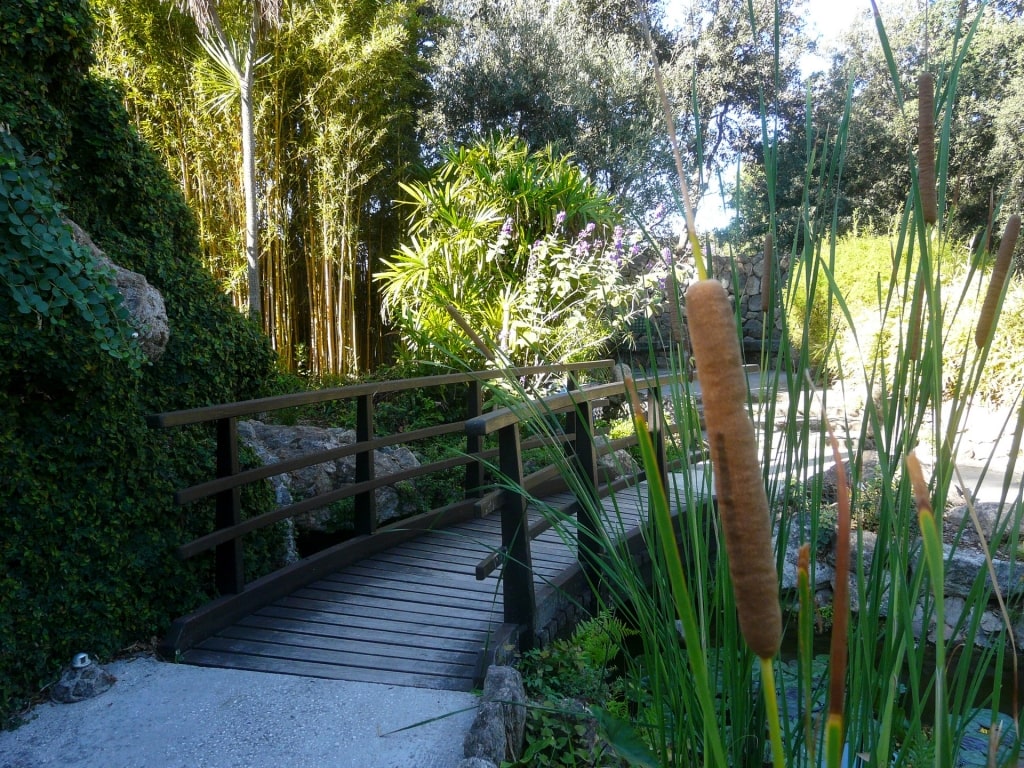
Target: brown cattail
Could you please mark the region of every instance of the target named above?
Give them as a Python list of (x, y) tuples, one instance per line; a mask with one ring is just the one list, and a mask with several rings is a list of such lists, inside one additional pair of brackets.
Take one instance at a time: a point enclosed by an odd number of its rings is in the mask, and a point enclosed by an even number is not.
[(762, 659), (774, 657), (781, 643), (782, 627), (778, 580), (771, 540), (771, 523), (766, 493), (759, 467), (754, 427), (746, 411), (747, 387), (732, 308), (724, 287), (716, 280), (702, 280), (691, 284), (686, 293), (687, 318), (703, 400), (705, 418), (710, 441), (719, 509), (741, 631), (749, 647)]
[(915, 503), (919, 513), (923, 512), (932, 513), (933, 510), (927, 483), (924, 478), (923, 470), (917, 457), (914, 451), (910, 451), (906, 458), (906, 465), (911, 482)]
[(986, 344), (992, 331), (998, 305), (1009, 271), (1015, 246), (1021, 227), (1021, 219), (1019, 215), (1013, 215), (1008, 220), (999, 246), (990, 281), (979, 317), (975, 337), (977, 346), (982, 347)]
[(930, 73), (924, 72), (919, 75), (918, 82), (919, 89), (918, 110), (919, 114), (918, 131), (918, 183), (924, 221), (929, 224), (935, 224), (937, 220), (937, 202), (934, 133), (934, 76)]
[(761, 289), (762, 304), (761, 308), (763, 313), (767, 313), (770, 308), (772, 299), (773, 279), (773, 263), (774, 259), (773, 248), (773, 237), (770, 231), (766, 236), (764, 250), (763, 273)]

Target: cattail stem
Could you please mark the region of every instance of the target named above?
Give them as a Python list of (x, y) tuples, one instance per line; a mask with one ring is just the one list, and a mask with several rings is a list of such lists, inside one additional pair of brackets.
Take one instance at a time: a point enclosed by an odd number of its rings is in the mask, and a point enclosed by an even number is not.
[(926, 299), (924, 289), (924, 281), (920, 275), (916, 282), (914, 296), (911, 309), (911, 314), (907, 336), (907, 354), (910, 359), (919, 360), (921, 356), (923, 330), (922, 326), (923, 304)]
[(1021, 219), (1019, 215), (1012, 215), (1007, 222), (994, 265), (990, 281), (979, 317), (975, 335), (975, 339), (977, 347), (984, 347), (993, 332), (998, 307), (1011, 265), (1013, 253), (1021, 228)]
[(799, 550), (797, 571), (798, 581), (799, 614), (798, 619), (798, 662), (801, 669), (802, 695), (804, 710), (804, 731), (805, 743), (810, 765), (816, 765), (816, 742), (814, 724), (812, 693), (812, 673), (813, 652), (812, 635), (815, 610), (814, 599), (810, 584), (810, 543), (803, 543)]
[(770, 231), (766, 236), (764, 250), (763, 273), (761, 289), (762, 304), (761, 307), (763, 313), (767, 313), (771, 307), (773, 284), (773, 268), (774, 258), (773, 237)]
[(701, 280), (692, 284), (686, 292), (687, 315), (708, 430), (718, 503), (741, 632), (749, 647), (761, 658), (773, 658), (781, 644), (782, 627), (778, 580), (771, 538), (771, 522), (766, 493), (758, 461), (756, 434), (746, 409), (747, 387), (732, 308), (724, 287), (716, 280)]
[(836, 466), (836, 475), (838, 506), (835, 564), (835, 587), (833, 595), (833, 623), (830, 644), (829, 720), (837, 719), (841, 724), (844, 712), (845, 682), (847, 663), (847, 631), (849, 616), (849, 588), (851, 513), (850, 491), (839, 443), (830, 424), (828, 424), (829, 438)]
[(929, 224), (935, 224), (937, 220), (937, 202), (935, 152), (934, 95), (934, 77), (931, 73), (923, 72), (918, 77), (919, 94), (918, 103), (918, 184), (924, 221)]

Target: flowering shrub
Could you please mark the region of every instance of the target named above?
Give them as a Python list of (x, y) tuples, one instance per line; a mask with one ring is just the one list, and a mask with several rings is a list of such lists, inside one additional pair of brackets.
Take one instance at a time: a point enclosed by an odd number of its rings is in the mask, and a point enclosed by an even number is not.
[[(402, 355), (420, 360), (449, 362), (453, 356), (475, 366), (493, 353), (500, 362), (526, 365), (588, 359), (600, 354), (617, 333), (627, 331), (630, 322), (664, 300), (665, 262), (639, 233), (626, 231), (613, 207), (568, 160), (545, 153), (530, 153), (517, 141), (496, 141), (452, 153), (430, 183), (407, 187), (414, 210), (409, 222), (413, 241), (401, 247), (376, 277), (384, 283), (384, 310), (397, 322), (403, 343)], [(475, 339), (455, 321), (456, 316), (474, 333)]]

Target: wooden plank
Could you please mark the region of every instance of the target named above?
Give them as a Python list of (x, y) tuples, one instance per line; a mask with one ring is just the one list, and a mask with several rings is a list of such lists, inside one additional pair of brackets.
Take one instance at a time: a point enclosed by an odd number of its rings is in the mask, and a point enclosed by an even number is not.
[[(329, 622), (330, 617), (336, 617), (340, 620), (357, 620), (367, 618), (381, 619), (381, 612), (378, 604), (373, 602), (363, 606), (352, 602), (343, 605), (295, 596), (282, 600), (273, 606), (269, 606), (263, 610), (276, 614), (280, 612), (295, 611), (305, 612), (319, 621)], [(424, 633), (457, 631), (461, 632), (486, 631), (488, 627), (495, 624), (491, 616), (433, 615), (433, 622), (430, 615), (399, 610), (394, 610), (387, 617), (391, 623), (404, 623), (410, 627), (407, 631), (412, 632), (414, 627)]]
[(473, 667), (469, 664), (383, 656), (370, 654), (350, 654), (333, 650), (309, 648), (244, 639), (223, 637), (219, 635), (205, 641), (199, 646), (200, 650), (218, 651), (304, 662), (314, 662), (334, 664), (347, 667), (441, 676), (464, 677), (473, 675)]
[(493, 585), (482, 584), (474, 579), (471, 573), (455, 574), (432, 571), (401, 565), (391, 565), (384, 567), (377, 563), (366, 563), (346, 569), (343, 573), (355, 575), (367, 579), (382, 578), (398, 583), (408, 583), (420, 585), (425, 588), (440, 587), (451, 587), (484, 593), (494, 593)]
[(500, 538), (496, 536), (488, 536), (485, 541), (483, 537), (461, 537), (457, 539), (447, 539), (441, 540), (441, 537), (434, 537), (404, 544), (391, 550), (401, 554), (425, 556), (435, 559), (441, 559), (453, 556), (464, 556), (477, 558), (482, 554), (486, 554), (493, 551), (500, 546)]
[(269, 646), (285, 646), (307, 649), (311, 651), (329, 651), (367, 659), (366, 666), (377, 666), (378, 662), (370, 661), (379, 657), (391, 660), (387, 668), (401, 668), (408, 663), (413, 671), (422, 664), (475, 664), (478, 649), (467, 650), (429, 648), (425, 645), (407, 645), (375, 641), (369, 638), (355, 639), (306, 634), (268, 628), (243, 626), (236, 624), (216, 636), (222, 640), (244, 641)]
[(332, 624), (254, 614), (238, 622), (235, 627), (266, 629), (330, 639), (361, 640), (366, 642), (405, 646), (410, 645), (431, 650), (444, 650), (475, 654), (479, 649), (487, 633), (479, 633), (481, 640), (467, 639), (465, 635), (454, 637), (442, 637), (436, 634), (416, 634), (400, 631), (388, 625), (360, 626), (349, 624)]
[(474, 610), (485, 610), (496, 602), (493, 597), (479, 593), (468, 593), (462, 590), (437, 588), (428, 590), (417, 589), (412, 585), (405, 585), (360, 579), (344, 573), (340, 573), (331, 578), (318, 582), (310, 587), (326, 590), (335, 591), (340, 595), (378, 598), (432, 607), (439, 606), (449, 606)]
[(471, 691), (475, 684), (471, 676), (455, 676), (447, 677), (436, 675), (398, 672), (389, 670), (371, 669), (296, 659), (284, 659), (231, 652), (227, 653), (194, 648), (182, 655), (187, 663), (203, 666), (266, 672), (359, 682), (426, 688)]
[(456, 561), (441, 560), (421, 556), (414, 553), (406, 554), (394, 552), (383, 554), (375, 558), (378, 562), (397, 564), (429, 569), (455, 574), (472, 573), (472, 568), (468, 563), (476, 561), (465, 557)]
[[(302, 597), (321, 600), (328, 602), (354, 604), (368, 606), (374, 608), (382, 614), (391, 611), (398, 611), (419, 616), (438, 619), (442, 618), (462, 618), (474, 614), (474, 612), (458, 607), (417, 603), (405, 603), (401, 601), (376, 598), (368, 598), (362, 595), (347, 595), (344, 600), (339, 594), (306, 588), (295, 592), (296, 597)], [(484, 616), (501, 615), (500, 606), (495, 609), (478, 611)]]

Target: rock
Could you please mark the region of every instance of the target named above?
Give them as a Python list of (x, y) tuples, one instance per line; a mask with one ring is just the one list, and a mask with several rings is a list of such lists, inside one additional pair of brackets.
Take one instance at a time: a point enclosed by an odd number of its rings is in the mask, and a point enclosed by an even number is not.
[[(634, 477), (640, 472), (640, 464), (625, 450), (618, 450), (613, 452), (600, 455), (597, 460), (598, 476), (611, 481), (624, 477)], [(596, 450), (600, 451), (609, 442), (605, 436), (596, 436), (594, 441)]]
[[(791, 530), (787, 542), (780, 585), (783, 591), (796, 590), (798, 586), (797, 576), (799, 551), (802, 543), (800, 538), (795, 530)], [(811, 586), (812, 591), (831, 583), (834, 577), (834, 568), (816, 554), (811, 557), (815, 561), (813, 569), (814, 582)], [(773, 539), (773, 550), (778, 548), (778, 538), (776, 535)]]
[[(356, 432), (350, 429), (306, 426), (269, 425), (259, 421), (243, 421), (238, 424), (239, 439), (254, 450), (265, 465), (353, 445), (356, 441)], [(290, 499), (297, 501), (342, 488), (355, 482), (356, 457), (352, 455), (301, 468), (275, 478), (275, 490), (279, 503), (285, 503)], [(375, 490), (378, 523), (388, 522), (418, 511), (411, 492), (403, 498), (393, 486), (385, 486)], [(374, 477), (385, 477), (420, 465), (408, 447), (396, 446), (379, 449), (374, 452)], [(321, 508), (295, 518), (296, 527), (305, 531), (324, 532), (329, 528), (333, 513), (328, 509)]]
[[(974, 506), (979, 523), (987, 544), (992, 545), (997, 532), (1003, 540), (1009, 535), (1011, 526), (1015, 517), (1015, 510), (1012, 506), (993, 502), (978, 502)], [(953, 507), (944, 514), (944, 531), (957, 532), (963, 527), (962, 537), (969, 542), (980, 543), (975, 527), (970, 517), (970, 511), (968, 505), (962, 504)]]
[(64, 671), (60, 679), (53, 687), (51, 691), (51, 698), (60, 703), (72, 703), (82, 701), (97, 696), (110, 689), (117, 679), (97, 664), (91, 661), (86, 654), (78, 654), (69, 666)]
[(464, 741), (464, 757), (469, 758), (481, 758), (495, 765), (499, 765), (506, 760), (515, 761), (521, 753), (525, 728), (526, 708), (526, 696), (520, 674), (514, 667), (491, 666), (487, 673), (480, 707), (473, 724)]
[(465, 758), (457, 764), (456, 768), (498, 768), (495, 764), (489, 760), (478, 757), (473, 757), (469, 758)]
[[(838, 470), (834, 464), (820, 475), (822, 485), (821, 504), (834, 504), (838, 499)], [(874, 451), (864, 451), (861, 455), (861, 468), (859, 480), (862, 487), (873, 480), (878, 474), (878, 454)], [(852, 484), (851, 462), (846, 460), (844, 466), (847, 482)], [(808, 481), (808, 486), (812, 485), (816, 478), (812, 477)]]
[(480, 706), (473, 724), (464, 741), (464, 756), (480, 758), (489, 763), (497, 765), (504, 761), (510, 749), (503, 718), (504, 711), (501, 704), (491, 701), (485, 701)]
[(124, 268), (111, 261), (106, 255), (77, 224), (65, 218), (70, 227), (75, 242), (89, 250), (97, 263), (113, 270), (116, 285), (137, 334), (137, 340), (143, 352), (149, 360), (156, 361), (163, 353), (169, 340), (170, 332), (166, 310), (162, 296), (141, 274)]

